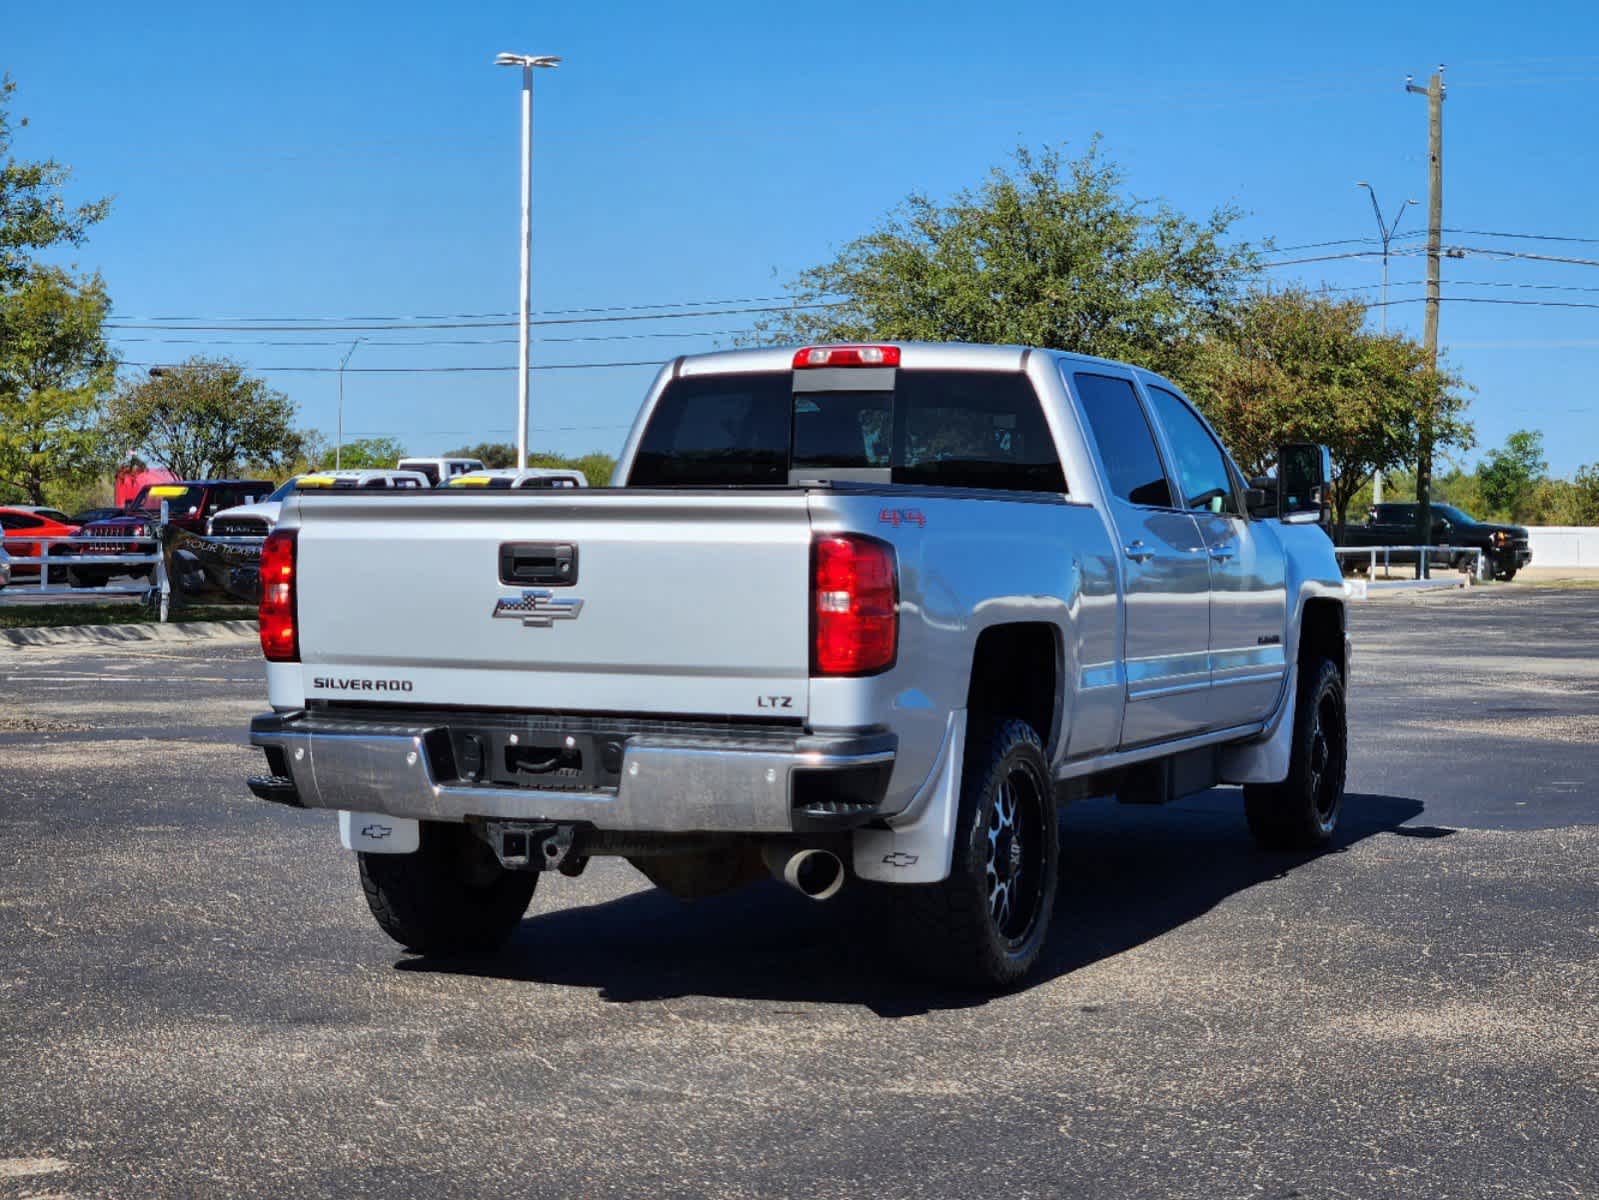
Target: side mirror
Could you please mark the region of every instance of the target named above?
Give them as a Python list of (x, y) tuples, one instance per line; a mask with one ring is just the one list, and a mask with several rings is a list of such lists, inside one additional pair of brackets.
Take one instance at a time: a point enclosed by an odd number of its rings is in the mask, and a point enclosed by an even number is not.
[(1330, 489), (1332, 476), (1330, 454), (1326, 447), (1313, 444), (1283, 444), (1279, 450), (1277, 514), (1286, 524), (1330, 524)]
[(1245, 510), (1252, 519), (1268, 519), (1276, 515), (1276, 496), (1269, 485), (1271, 480), (1264, 480), (1247, 487), (1244, 493)]

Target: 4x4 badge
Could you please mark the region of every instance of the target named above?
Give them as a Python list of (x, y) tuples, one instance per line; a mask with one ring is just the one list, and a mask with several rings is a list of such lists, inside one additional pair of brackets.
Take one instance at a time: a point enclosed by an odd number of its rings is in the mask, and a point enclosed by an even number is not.
[(492, 613), (494, 619), (520, 619), (524, 627), (550, 627), (555, 620), (571, 620), (577, 618), (583, 606), (583, 599), (563, 596), (557, 597), (553, 592), (543, 589), (523, 590), (517, 597), (500, 597)]

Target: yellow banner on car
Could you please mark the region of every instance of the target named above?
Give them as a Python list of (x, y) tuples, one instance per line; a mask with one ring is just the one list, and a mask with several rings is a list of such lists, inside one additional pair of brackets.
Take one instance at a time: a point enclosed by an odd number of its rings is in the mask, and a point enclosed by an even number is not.
[(448, 481), (447, 487), (488, 487), (493, 479), (488, 476), (466, 474), (458, 476)]
[(296, 485), (297, 489), (334, 487), (336, 480), (333, 476), (326, 475), (308, 475), (300, 478)]
[(158, 485), (150, 487), (149, 496), (156, 498), (176, 498), (184, 495), (190, 490), (186, 486), (178, 485)]

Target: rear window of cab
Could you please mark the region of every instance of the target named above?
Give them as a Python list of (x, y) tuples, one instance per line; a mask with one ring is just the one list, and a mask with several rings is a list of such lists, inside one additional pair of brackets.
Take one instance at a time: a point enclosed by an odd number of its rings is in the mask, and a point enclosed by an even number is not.
[(780, 486), (813, 473), (822, 478), (831, 470), (884, 472), (892, 483), (1062, 493), (1067, 489), (1057, 453), (1031, 382), (1017, 371), (894, 371), (892, 389), (794, 391), (791, 372), (765, 372), (678, 378), (667, 385), (651, 415), (629, 475), (629, 486)]

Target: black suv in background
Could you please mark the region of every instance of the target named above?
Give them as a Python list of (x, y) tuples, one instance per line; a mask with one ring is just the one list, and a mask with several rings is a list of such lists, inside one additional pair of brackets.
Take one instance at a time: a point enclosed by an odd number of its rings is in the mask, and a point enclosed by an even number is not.
[[(1507, 581), (1532, 560), (1528, 531), (1523, 527), (1480, 522), (1455, 506), (1434, 503), (1431, 507), (1432, 534), (1428, 541), (1434, 545), (1446, 544), (1458, 550), (1478, 548), (1487, 561), (1489, 577)], [(1418, 504), (1412, 502), (1379, 504), (1370, 510), (1365, 525), (1348, 525), (1345, 532), (1344, 546), (1414, 545)], [(1465, 568), (1471, 564), (1472, 555), (1458, 553), (1449, 558), (1436, 554), (1432, 561), (1448, 561), (1451, 566)], [(1397, 552), (1389, 557), (1393, 563), (1415, 563), (1416, 552)]]

